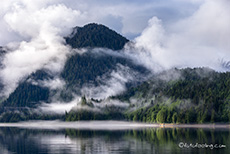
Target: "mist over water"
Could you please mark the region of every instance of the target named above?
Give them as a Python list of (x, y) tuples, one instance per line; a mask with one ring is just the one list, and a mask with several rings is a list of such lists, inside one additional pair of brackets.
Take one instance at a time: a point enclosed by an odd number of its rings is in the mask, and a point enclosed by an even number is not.
[[(104, 122), (98, 123), (101, 129), (94, 128), (87, 129), (92, 123), (82, 122), (86, 127), (70, 128), (65, 128), (53, 129), (51, 124), (49, 129), (46, 129), (46, 127), (38, 129), (24, 125), (24, 127), (0, 127), (0, 152), (5, 154), (9, 153), (24, 154), (36, 154), (40, 153), (49, 154), (59, 153), (64, 154), (87, 153), (104, 154), (116, 153), (137, 154), (147, 154), (160, 153), (164, 154), (177, 153), (181, 154), (206, 153), (229, 153), (230, 135), (229, 129), (195, 128), (161, 128), (157, 127), (155, 128), (146, 126), (138, 128), (129, 124), (129, 127), (123, 127), (125, 123), (119, 122), (107, 123), (107, 125), (114, 128), (113, 124), (121, 125), (119, 126), (123, 129), (106, 129), (103, 124)], [(180, 148), (178, 145), (182, 143), (195, 144), (197, 143), (202, 144), (217, 144), (226, 145), (226, 147), (217, 149), (205, 148)], [(41, 127), (42, 123), (40, 123)]]
[[(132, 82), (141, 82), (160, 74), (159, 79), (165, 81), (184, 79), (182, 75), (171, 68), (206, 67), (222, 72), (229, 71), (230, 65), (230, 41), (230, 0), (191, 0), (187, 2), (180, 0), (165, 1), (158, 4), (145, 1), (143, 6), (136, 2), (130, 6), (126, 1), (119, 5), (113, 2), (97, 1), (97, 5), (91, 0), (80, 1), (66, 0), (36, 0), (32, 1), (24, 0), (16, 0), (14, 1), (0, 1), (0, 44), (7, 53), (0, 51), (0, 101), (4, 100), (17, 88), (20, 83), (25, 81), (33, 85), (47, 88), (58, 93), (49, 97), (49, 102), (40, 102), (36, 109), (30, 110), (38, 113), (64, 115), (73, 109), (81, 109), (80, 105), (83, 94), (88, 101), (92, 98), (98, 99), (100, 103), (94, 104), (95, 110), (100, 111), (108, 107), (119, 107), (122, 111), (133, 105), (133, 110), (143, 106), (144, 99), (140, 101), (134, 98), (130, 98), (130, 104), (109, 98), (115, 96), (127, 90), (127, 83)], [(99, 154), (116, 153), (138, 154), (169, 153), (183, 153), (187, 154), (200, 153), (211, 153), (230, 154), (230, 132), (228, 126), (212, 127), (190, 127), (162, 128), (157, 124), (147, 124), (116, 121), (73, 122), (47, 121), (36, 121), (18, 123), (0, 124), (0, 153), (7, 154), (36, 154), (40, 153), (47, 154), (64, 154), (87, 153)], [(72, 27), (84, 25), (91, 22), (106, 23), (108, 27), (117, 29), (124, 34), (136, 36), (120, 51), (113, 51), (109, 49), (99, 48), (91, 49), (97, 57), (106, 56), (123, 58), (148, 70), (149, 74), (142, 74), (125, 65), (117, 64), (112, 71), (97, 77), (98, 85), (86, 84), (82, 87), (75, 87), (78, 94), (70, 90), (65, 92), (73, 96), (72, 100), (64, 101), (58, 97), (62, 90), (66, 90), (67, 84), (60, 76), (67, 60), (75, 54), (83, 55), (89, 49), (73, 49), (66, 44), (65, 37), (71, 34)], [(217, 149), (205, 148), (179, 148), (180, 143), (204, 144), (213, 145), (211, 144), (226, 145), (226, 147)], [(45, 70), (53, 77), (43, 80), (26, 80), (31, 75), (39, 70)], [(172, 2), (180, 6), (168, 9)], [(167, 75), (160, 75), (162, 71), (168, 71)], [(187, 9), (186, 2), (193, 8)], [(169, 98), (162, 96), (166, 103)], [(178, 15), (170, 20), (172, 14)], [(184, 103), (190, 105), (189, 100)], [(148, 101), (145, 105), (150, 105)]]

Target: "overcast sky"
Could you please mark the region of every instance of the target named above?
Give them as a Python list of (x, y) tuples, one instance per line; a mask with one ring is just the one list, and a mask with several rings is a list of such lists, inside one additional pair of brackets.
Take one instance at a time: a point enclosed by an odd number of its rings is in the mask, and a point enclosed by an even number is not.
[(190, 67), (209, 67), (218, 71), (229, 71), (230, 68), (223, 67), (223, 63), (229, 64), (230, 60), (230, 0), (128, 0), (117, 0), (115, 1), (101, 0), (5, 0), (0, 1), (0, 46), (6, 46), (13, 52), (8, 52), (4, 57), (2, 64), (4, 66), (0, 71), (0, 79), (6, 88), (6, 95), (13, 91), (21, 80), (37, 70), (45, 68), (57, 73), (61, 71), (67, 57), (71, 50), (70, 47), (66, 46), (63, 37), (71, 33), (72, 28), (76, 26), (82, 26), (88, 23), (94, 22), (104, 24), (122, 34), (132, 40), (133, 44), (131, 48), (127, 45), (124, 53), (128, 53), (138, 61), (155, 72), (175, 67), (179, 68)]
[[(124, 35), (130, 39), (132, 39), (137, 36), (145, 29), (148, 24), (148, 20), (155, 16), (162, 20), (166, 28), (168, 24), (189, 16), (195, 12), (203, 2), (203, 0), (131, 0), (115, 0), (117, 1), (100, 0), (35, 0), (31, 1), (27, 0), (12, 0), (10, 1), (0, 1), (0, 45), (5, 45), (10, 42), (24, 39), (28, 38), (21, 33), (14, 27), (12, 25), (7, 16), (10, 14), (17, 12), (20, 8), (27, 10), (28, 16), (31, 16), (34, 12), (39, 11), (48, 7), (57, 5), (61, 4), (74, 11), (78, 11), (75, 21), (72, 21), (71, 26), (82, 26), (88, 23), (95, 22), (104, 24)], [(27, 18), (21, 18), (19, 17), (23, 21), (17, 22), (17, 26), (21, 26), (20, 24), (24, 25), (25, 22), (32, 22), (38, 19), (33, 19), (33, 21), (28, 20)], [(62, 16), (61, 12), (56, 12), (56, 16)], [(11, 15), (10, 18), (14, 18)]]

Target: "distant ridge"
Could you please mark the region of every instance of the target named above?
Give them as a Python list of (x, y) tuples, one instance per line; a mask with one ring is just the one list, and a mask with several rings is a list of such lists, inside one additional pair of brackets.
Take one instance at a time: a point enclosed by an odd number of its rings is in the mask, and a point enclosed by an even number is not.
[(66, 37), (66, 40), (67, 44), (68, 44), (74, 48), (95, 47), (101, 47), (110, 49), (115, 50), (121, 50), (124, 46), (129, 40), (124, 37), (116, 32), (103, 25), (94, 23), (89, 23), (91, 24), (88, 24), (83, 27), (75, 27), (73, 30), (72, 34), (68, 37)]

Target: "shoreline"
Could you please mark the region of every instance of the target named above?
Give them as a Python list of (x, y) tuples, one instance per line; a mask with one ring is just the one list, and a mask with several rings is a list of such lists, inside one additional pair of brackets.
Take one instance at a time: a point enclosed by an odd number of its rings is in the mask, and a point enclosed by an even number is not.
[(182, 124), (152, 123), (131, 122), (125, 121), (80, 121), (68, 122), (56, 120), (54, 121), (27, 121), (15, 123), (0, 123), (0, 128), (9, 127), (23, 128), (40, 129), (80, 129), (101, 130), (121, 130), (134, 129), (155, 128), (194, 128), (211, 129), (230, 129), (230, 124)]
[(213, 129), (218, 128), (224, 128), (228, 129), (226, 128), (230, 129), (230, 124), (213, 124), (209, 123), (211, 124), (161, 124), (159, 125), (163, 128), (215, 128)]

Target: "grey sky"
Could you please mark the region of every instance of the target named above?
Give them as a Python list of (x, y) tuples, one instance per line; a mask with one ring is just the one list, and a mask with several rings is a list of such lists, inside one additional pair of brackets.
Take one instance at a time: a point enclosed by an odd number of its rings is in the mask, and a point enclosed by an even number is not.
[(133, 1), (127, 0), (110, 1), (102, 0), (97, 1), (89, 0), (82, 0), (76, 1), (70, 0), (66, 0), (64, 3), (69, 7), (80, 10), (83, 12), (87, 12), (92, 19), (85, 22), (91, 22), (95, 21), (106, 25), (112, 28), (128, 37), (132, 39), (132, 36), (136, 36), (140, 34), (147, 25), (148, 24), (148, 20), (154, 16), (156, 16), (160, 19), (166, 24), (190, 15), (196, 11), (201, 3), (201, 1), (193, 2), (195, 1), (167, 0), (131, 0)]
[(11, 1), (0, 1), (0, 46), (6, 46), (13, 51), (6, 54), (2, 63), (5, 66), (0, 71), (0, 79), (6, 88), (6, 95), (10, 93), (16, 88), (19, 81), (26, 77), (37, 70), (44, 68), (57, 72), (60, 72), (71, 49), (65, 45), (63, 37), (71, 32), (71, 28), (77, 26), (82, 26), (88, 23), (95, 22), (104, 24), (113, 29), (121, 33), (125, 36), (133, 40), (133, 47), (126, 49), (127, 56), (130, 56), (155, 72), (176, 67), (180, 68), (185, 67), (209, 67), (219, 71), (226, 71), (221, 62), (230, 62), (230, 0), (157, 0), (139, 1), (141, 0), (125, 1), (119, 0), (115, 1), (97, 0), (98, 1), (87, 0), (13, 0)]
[(1, 32), (0, 41), (0, 45), (5, 45), (10, 42), (23, 40), (27, 38), (23, 36), (14, 30), (9, 25), (5, 20), (5, 15), (13, 12), (17, 9), (16, 5), (25, 5), (32, 10), (41, 9), (54, 5), (63, 4), (67, 7), (81, 12), (82, 16), (78, 19), (76, 19), (74, 26), (82, 26), (88, 23), (93, 22), (101, 23), (106, 25), (122, 34), (131, 39), (139, 35), (148, 24), (148, 20), (154, 16), (157, 16), (165, 25), (167, 28), (167, 24), (174, 22), (179, 19), (186, 17), (190, 15), (196, 11), (202, 3), (202, 0), (196, 0), (198, 1), (190, 0), (143, 0), (119, 0), (115, 1), (101, 0), (61, 0), (39, 0), (41, 1), (35, 0), (31, 2), (28, 0), (16, 0), (12, 1), (0, 1), (0, 34)]

